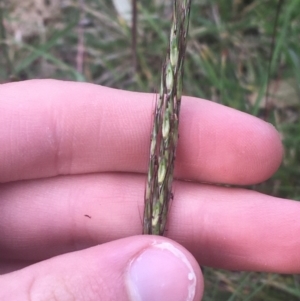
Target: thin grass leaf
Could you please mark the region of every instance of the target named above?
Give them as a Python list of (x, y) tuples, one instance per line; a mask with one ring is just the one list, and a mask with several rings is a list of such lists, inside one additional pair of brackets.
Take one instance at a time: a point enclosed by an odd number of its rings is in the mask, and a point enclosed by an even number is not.
[(38, 51), (35, 51), (20, 63), (16, 66), (15, 71), (16, 69), (16, 73), (19, 73), (30, 66), (34, 61), (41, 57), (43, 53), (47, 53), (53, 47), (54, 47), (58, 40), (63, 37), (67, 34), (77, 25), (77, 20), (75, 23), (74, 21), (69, 24), (62, 30), (55, 33), (50, 40), (39, 48)]
[(26, 44), (23, 44), (24, 49), (27, 49), (31, 51), (32, 53), (32, 55), (36, 55), (37, 56), (42, 57), (53, 63), (60, 69), (70, 72), (74, 80), (81, 82), (86, 82), (86, 80), (83, 74), (79, 73), (76, 69), (69, 65), (65, 63), (59, 59), (53, 56), (48, 52), (41, 51), (40, 49)]

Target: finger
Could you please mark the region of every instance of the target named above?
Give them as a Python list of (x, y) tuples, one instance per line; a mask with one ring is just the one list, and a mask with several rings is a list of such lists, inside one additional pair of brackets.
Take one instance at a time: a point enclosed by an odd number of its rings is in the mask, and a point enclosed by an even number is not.
[[(1, 206), (0, 211), (0, 254), (2, 259), (41, 260), (55, 255), (142, 233), (144, 177), (135, 175), (101, 174), (97, 175), (65, 177), (3, 185), (0, 191)], [(232, 270), (251, 270), (286, 273), (300, 273), (299, 251), (300, 245), (300, 203), (267, 196), (253, 191), (204, 185), (198, 185), (186, 182), (175, 182), (174, 199), (171, 204), (166, 235), (186, 247), (202, 265), (224, 268)]]
[[(43, 80), (7, 84), (0, 87), (0, 181), (4, 182), (16, 180), (54, 176), (59, 175), (111, 171), (145, 173), (147, 168), (151, 126), (155, 95), (121, 91), (88, 84)], [(176, 165), (176, 177), (211, 182), (241, 184), (257, 183), (266, 179), (277, 169), (281, 161), (282, 149), (278, 134), (272, 126), (254, 117), (215, 103), (186, 96), (182, 102), (180, 133)]]
[(19, 271), (5, 275), (0, 278), (0, 300), (23, 300), (27, 299), (34, 300), (70, 300), (122, 300), (126, 301), (153, 300), (184, 300), (191, 301), (201, 299), (203, 292), (203, 279), (197, 263), (189, 252), (176, 243), (161, 237), (139, 236), (125, 239), (77, 252), (63, 255), (34, 265)]

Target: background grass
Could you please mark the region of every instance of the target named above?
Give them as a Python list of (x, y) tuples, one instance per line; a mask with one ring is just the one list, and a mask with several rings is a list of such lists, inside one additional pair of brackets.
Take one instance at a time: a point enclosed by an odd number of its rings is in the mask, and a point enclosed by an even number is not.
[[(285, 149), (284, 161), (279, 171), (268, 181), (250, 188), (277, 196), (300, 200), (300, 120), (299, 116), (300, 92), (300, 0), (283, 1), (279, 14), (275, 43), (272, 43), (278, 0), (193, 0), (191, 15), (191, 22), (185, 69), (184, 86), (184, 94), (206, 98), (260, 117), (274, 124), (281, 134)], [(12, 79), (51, 78), (80, 81), (86, 81), (117, 88), (137, 91), (156, 92), (159, 86), (160, 68), (167, 47), (171, 12), (168, 5), (161, 1), (138, 0), (137, 43), (133, 50), (131, 26), (115, 11), (111, 1), (99, 0), (63, 1), (63, 8), (52, 15), (43, 17), (42, 25), (37, 26), (32, 15), (28, 16), (28, 10), (23, 9), (23, 15), (14, 13), (15, 7), (6, 3), (2, 8), (0, 17), (1, 29), (0, 81), (4, 82)], [(296, 275), (285, 275), (221, 271), (204, 267), (206, 282), (205, 300), (300, 300), (300, 278)], [(31, 22), (35, 30), (31, 33), (24, 25)], [(268, 101), (265, 96), (268, 82), (270, 85)], [(15, 30), (22, 19), (19, 31)], [(20, 40), (20, 30), (24, 38)], [(273, 59), (269, 62), (273, 50)]]

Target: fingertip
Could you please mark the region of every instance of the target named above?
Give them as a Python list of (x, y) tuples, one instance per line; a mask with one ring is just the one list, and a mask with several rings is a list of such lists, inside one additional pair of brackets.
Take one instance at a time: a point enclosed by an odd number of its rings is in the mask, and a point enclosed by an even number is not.
[(159, 239), (159, 241), (153, 241), (149, 247), (132, 260), (128, 268), (126, 285), (131, 301), (170, 300), (178, 301), (183, 300), (189, 301), (200, 300), (203, 294), (203, 279), (198, 265), (187, 250), (174, 242), (166, 239)]
[[(236, 177), (241, 182), (236, 184), (249, 185), (260, 183), (269, 179), (278, 169), (281, 163), (283, 155), (283, 147), (279, 133), (275, 127), (270, 123), (264, 121), (254, 116), (249, 116), (249, 123), (244, 125), (242, 142), (237, 144), (240, 150), (236, 149), (237, 157), (243, 158), (245, 165), (241, 164), (232, 169), (236, 171)], [(246, 145), (249, 147), (242, 147)]]
[(258, 151), (261, 155), (258, 157), (259, 159), (257, 163), (258, 166), (266, 166), (262, 171), (261, 178), (253, 182), (259, 183), (266, 180), (272, 176), (277, 170), (280, 166), (283, 158), (284, 150), (280, 134), (277, 130), (273, 124), (266, 122), (262, 121), (261, 129), (263, 130), (259, 131), (260, 138), (259, 136), (260, 142), (260, 148)]
[[(186, 97), (182, 105), (180, 130), (186, 134), (180, 136), (178, 147), (177, 174), (184, 178), (201, 181), (215, 183), (222, 183), (240, 185), (252, 185), (268, 179), (279, 167), (282, 159), (283, 149), (280, 137), (274, 126), (252, 115), (218, 104), (212, 102), (191, 97)], [(187, 149), (186, 145), (192, 146)]]

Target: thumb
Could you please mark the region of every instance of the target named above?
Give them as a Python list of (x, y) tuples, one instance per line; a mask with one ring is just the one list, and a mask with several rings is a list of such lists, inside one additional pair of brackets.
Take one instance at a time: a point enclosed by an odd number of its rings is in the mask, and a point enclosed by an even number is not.
[(48, 300), (52, 299), (59, 300), (113, 300), (136, 301), (157, 301), (161, 300), (188, 301), (200, 300), (203, 292), (203, 278), (198, 264), (189, 252), (180, 245), (166, 238), (154, 236), (134, 236), (75, 252), (66, 254), (32, 265), (21, 270), (0, 276), (0, 300)]

